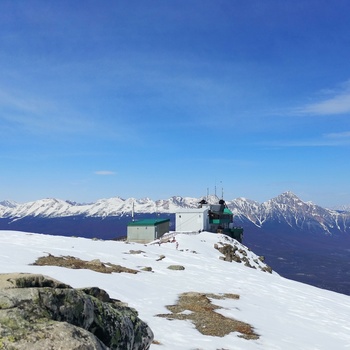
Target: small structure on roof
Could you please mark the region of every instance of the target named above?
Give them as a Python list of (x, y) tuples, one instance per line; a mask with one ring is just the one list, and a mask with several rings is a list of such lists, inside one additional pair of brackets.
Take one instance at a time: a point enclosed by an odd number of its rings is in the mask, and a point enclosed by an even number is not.
[(142, 243), (148, 243), (161, 237), (165, 233), (169, 232), (170, 223), (170, 219), (142, 219), (144, 220), (133, 221), (127, 224), (127, 240), (131, 242)]

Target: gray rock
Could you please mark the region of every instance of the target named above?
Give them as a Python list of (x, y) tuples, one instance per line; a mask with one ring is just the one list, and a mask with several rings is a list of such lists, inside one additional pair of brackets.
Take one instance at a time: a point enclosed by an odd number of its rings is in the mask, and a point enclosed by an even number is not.
[(144, 251), (140, 250), (131, 250), (130, 249), (129, 254), (139, 254), (146, 253)]
[(110, 349), (97, 339), (98, 338), (88, 331), (65, 322), (57, 322), (52, 324), (48, 322), (41, 325), (37, 325), (31, 330), (25, 333), (22, 333), (23, 338), (19, 338), (16, 334), (8, 337), (1, 336), (0, 341), (0, 349), (23, 350), (41, 350), (45, 349), (60, 350), (108, 350)]
[(97, 349), (148, 350), (154, 337), (151, 329), (139, 318), (137, 312), (118, 301), (111, 299), (106, 292), (96, 287), (77, 290), (56, 280), (41, 275), (19, 274), (1, 274), (0, 279), (0, 349), (49, 349), (56, 350), (61, 349), (84, 350)]
[(181, 265), (171, 265), (167, 267), (168, 269), (173, 270), (185, 270), (185, 267)]
[(272, 273), (273, 271), (271, 267), (267, 265), (263, 267), (260, 267), (261, 270), (265, 272)]
[(236, 251), (239, 249), (235, 246), (233, 246), (229, 244), (225, 244), (221, 247), (217, 246), (217, 248), (216, 249), (220, 251), (224, 256), (219, 258), (221, 259), (228, 262), (232, 262), (234, 261), (240, 263), (241, 261), (240, 257), (237, 254), (236, 256)]
[(144, 267), (140, 269), (143, 271), (152, 272), (152, 267)]

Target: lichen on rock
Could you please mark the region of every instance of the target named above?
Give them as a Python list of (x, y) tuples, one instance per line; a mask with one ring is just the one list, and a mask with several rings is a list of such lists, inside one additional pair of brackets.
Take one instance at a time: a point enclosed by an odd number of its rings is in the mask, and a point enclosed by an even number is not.
[(111, 299), (106, 292), (96, 287), (80, 289), (74, 289), (69, 286), (42, 275), (20, 274), (1, 274), (0, 279), (0, 338), (4, 349), (8, 348), (22, 350), (30, 348), (32, 350), (50, 348), (50, 349), (93, 350), (121, 349), (126, 350), (148, 350), (153, 339), (153, 333), (146, 323), (139, 319), (137, 311), (116, 300)]

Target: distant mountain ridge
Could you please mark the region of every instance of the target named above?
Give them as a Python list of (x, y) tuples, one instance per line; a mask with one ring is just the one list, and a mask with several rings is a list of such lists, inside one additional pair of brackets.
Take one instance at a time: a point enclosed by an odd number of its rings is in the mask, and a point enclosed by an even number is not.
[[(226, 202), (227, 206), (232, 210), (237, 224), (246, 225), (252, 225), (258, 228), (267, 228), (277, 224), (291, 230), (317, 232), (321, 231), (330, 235), (346, 233), (350, 233), (350, 212), (327, 209), (309, 202), (304, 202), (291, 192), (285, 192), (276, 197), (260, 204), (255, 201), (244, 198), (239, 198)], [(145, 213), (149, 214), (156, 213), (172, 213), (181, 208), (196, 208), (201, 198), (174, 196), (168, 199), (154, 201), (149, 198), (138, 199), (134, 198), (125, 199), (118, 197), (102, 199), (90, 204), (83, 204), (51, 198), (21, 204), (11, 201), (0, 201), (0, 218), (12, 219), (16, 220), (27, 217), (60, 218), (75, 216), (106, 218), (104, 217), (130, 215), (133, 209), (135, 213)], [(210, 195), (207, 199), (209, 203), (216, 203), (218, 198)]]
[(238, 218), (242, 224), (253, 223), (256, 227), (263, 228), (269, 228), (279, 226), (285, 230), (304, 231), (311, 233), (316, 233), (323, 232), (328, 235), (337, 235), (345, 233), (350, 233), (350, 212), (327, 209), (309, 202), (304, 202), (291, 192), (286, 192), (274, 198), (261, 204), (253, 201), (239, 199), (230, 203), (229, 207)]
[(83, 204), (52, 198), (48, 198), (21, 204), (11, 201), (4, 201), (0, 202), (0, 218), (21, 218), (30, 216), (53, 217), (63, 217), (80, 215), (90, 217), (120, 216), (126, 214), (131, 214), (133, 208), (136, 213), (173, 213), (179, 208), (196, 208), (200, 199), (195, 198), (174, 196), (166, 200), (160, 200), (154, 201), (149, 198), (138, 199), (134, 198), (123, 199), (119, 197), (115, 197), (107, 199), (102, 199), (90, 204)]

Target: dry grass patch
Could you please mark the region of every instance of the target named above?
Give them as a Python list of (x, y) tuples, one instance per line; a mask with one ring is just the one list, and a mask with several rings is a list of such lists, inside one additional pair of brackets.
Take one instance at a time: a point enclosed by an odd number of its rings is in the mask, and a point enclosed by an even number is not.
[(56, 266), (69, 268), (74, 269), (88, 269), (96, 272), (105, 273), (120, 273), (122, 272), (136, 274), (138, 271), (121, 266), (109, 263), (103, 263), (98, 259), (93, 260), (89, 261), (85, 261), (75, 257), (69, 256), (63, 256), (57, 257), (50, 254), (44, 257), (40, 257), (31, 265), (44, 266)]
[(237, 332), (242, 333), (238, 336), (247, 339), (257, 339), (260, 337), (254, 331), (253, 327), (246, 323), (234, 319), (228, 318), (214, 311), (221, 308), (220, 307), (211, 303), (210, 299), (224, 299), (228, 298), (233, 299), (239, 299), (239, 295), (233, 294), (206, 294), (194, 292), (182, 293), (176, 305), (166, 306), (172, 314), (159, 314), (158, 316), (171, 320), (175, 319), (180, 320), (191, 320), (198, 331), (204, 335), (215, 336), (222, 337), (232, 332)]

